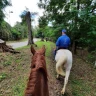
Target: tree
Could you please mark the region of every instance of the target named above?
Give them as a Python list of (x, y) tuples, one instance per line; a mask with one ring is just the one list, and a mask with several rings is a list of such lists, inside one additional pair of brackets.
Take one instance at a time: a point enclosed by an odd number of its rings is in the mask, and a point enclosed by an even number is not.
[(46, 16), (41, 16), (43, 17), (40, 17), (38, 21), (39, 21), (39, 30), (38, 33), (40, 38), (41, 36), (41, 41), (44, 41), (44, 36), (45, 38), (44, 34), (46, 30), (45, 29), (48, 24), (48, 20), (47, 22), (46, 18), (47, 20)]
[(17, 40), (22, 39), (27, 37), (27, 27), (26, 26), (21, 24), (20, 22), (16, 22), (16, 24), (13, 28), (12, 26), (12, 36), (14, 40)]
[[(40, 0), (39, 4), (37, 5), (41, 8), (45, 9), (44, 17), (46, 15), (48, 19), (46, 20), (51, 20), (49, 21), (53, 22), (54, 33), (55, 37), (59, 36), (58, 32), (63, 28), (66, 28), (69, 36), (70, 36), (71, 39), (74, 52), (75, 54), (76, 52), (77, 45), (78, 46), (85, 47), (91, 47), (91, 48), (95, 46), (96, 46), (96, 43), (92, 42), (95, 41), (96, 41), (96, 39), (93, 37), (96, 36), (96, 26), (95, 28), (96, 24), (96, 1), (94, 0), (60, 0), (62, 1), (56, 0)], [(94, 43), (94, 45), (90, 46), (89, 45), (91, 44), (89, 43)]]
[(28, 27), (28, 45), (33, 44), (34, 44), (33, 39), (32, 31), (31, 26), (31, 21), (30, 12), (27, 12), (25, 16), (27, 25)]
[[(31, 12), (31, 13), (28, 11), (24, 10), (22, 14), (21, 15), (22, 20), (22, 24), (26, 24), (28, 27), (28, 45), (33, 44), (34, 44), (33, 39), (33, 33), (32, 35), (33, 31), (32, 33), (31, 23), (31, 19), (32, 15), (37, 15), (37, 13), (35, 12)], [(33, 20), (33, 19), (32, 18), (32, 20)]]
[(5, 15), (4, 14), (3, 10), (6, 6), (11, 5), (8, 1), (9, 0), (0, 0), (0, 25), (1, 23), (2, 22)]
[(0, 38), (4, 40), (11, 40), (12, 35), (11, 31), (11, 27), (7, 22), (3, 21), (2, 20), (0, 31)]
[[(11, 5), (9, 1), (8, 3), (8, 0), (0, 0), (0, 29), (3, 27), (1, 25), (3, 21), (4, 23), (4, 18), (3, 20), (4, 16), (5, 16), (3, 11), (5, 7)], [(3, 34), (2, 30), (0, 30), (0, 38), (2, 38), (2, 34)]]

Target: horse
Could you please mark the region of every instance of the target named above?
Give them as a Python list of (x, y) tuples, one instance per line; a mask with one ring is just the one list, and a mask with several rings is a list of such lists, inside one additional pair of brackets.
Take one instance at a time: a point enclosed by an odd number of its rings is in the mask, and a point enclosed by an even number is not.
[(41, 49), (36, 50), (32, 47), (34, 46), (31, 46), (31, 53), (33, 54), (31, 64), (31, 70), (27, 85), (27, 87), (25, 91), (25, 95), (23, 96), (49, 96), (48, 85), (48, 79), (47, 76), (48, 78), (46, 66), (45, 55), (45, 50), (46, 52), (45, 47), (44, 45)]
[[(70, 76), (70, 71), (72, 67), (72, 55), (71, 51), (70, 51), (67, 49), (61, 49), (57, 51), (56, 54), (55, 58), (56, 64), (56, 65), (57, 78), (59, 78), (59, 74), (60, 75), (65, 77), (64, 81), (64, 85), (61, 91), (61, 94), (64, 94), (65, 93), (65, 89), (68, 82), (69, 74)], [(65, 67), (65, 71), (64, 73), (64, 69)]]

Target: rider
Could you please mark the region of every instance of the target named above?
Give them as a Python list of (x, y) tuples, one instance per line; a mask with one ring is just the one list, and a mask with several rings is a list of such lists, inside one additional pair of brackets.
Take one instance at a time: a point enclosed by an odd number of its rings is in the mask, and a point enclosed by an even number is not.
[(56, 42), (56, 47), (54, 55), (56, 55), (56, 51), (60, 49), (68, 49), (70, 44), (71, 44), (70, 39), (66, 34), (67, 31), (64, 29), (62, 31), (62, 36), (59, 37)]

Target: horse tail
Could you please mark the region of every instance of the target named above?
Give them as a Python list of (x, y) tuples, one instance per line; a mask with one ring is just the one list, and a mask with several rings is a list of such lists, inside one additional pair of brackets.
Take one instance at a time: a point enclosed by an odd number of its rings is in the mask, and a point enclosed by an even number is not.
[(66, 64), (67, 58), (66, 54), (65, 56), (60, 57), (57, 62), (56, 65), (56, 72), (61, 75), (64, 76), (65, 76), (65, 73), (63, 69), (63, 65)]

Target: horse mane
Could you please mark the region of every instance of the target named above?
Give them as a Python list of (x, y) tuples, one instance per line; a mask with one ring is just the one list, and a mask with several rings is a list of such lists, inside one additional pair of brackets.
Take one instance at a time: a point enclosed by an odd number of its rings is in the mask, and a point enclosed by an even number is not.
[(48, 81), (47, 76), (48, 78), (46, 66), (45, 55), (44, 49), (45, 50), (44, 48), (43, 48), (39, 50), (36, 50), (31, 48), (31, 52), (33, 53), (31, 64), (31, 69), (28, 81), (26, 90), (25, 91), (25, 96), (49, 96), (48, 86), (47, 82), (48, 84)]

